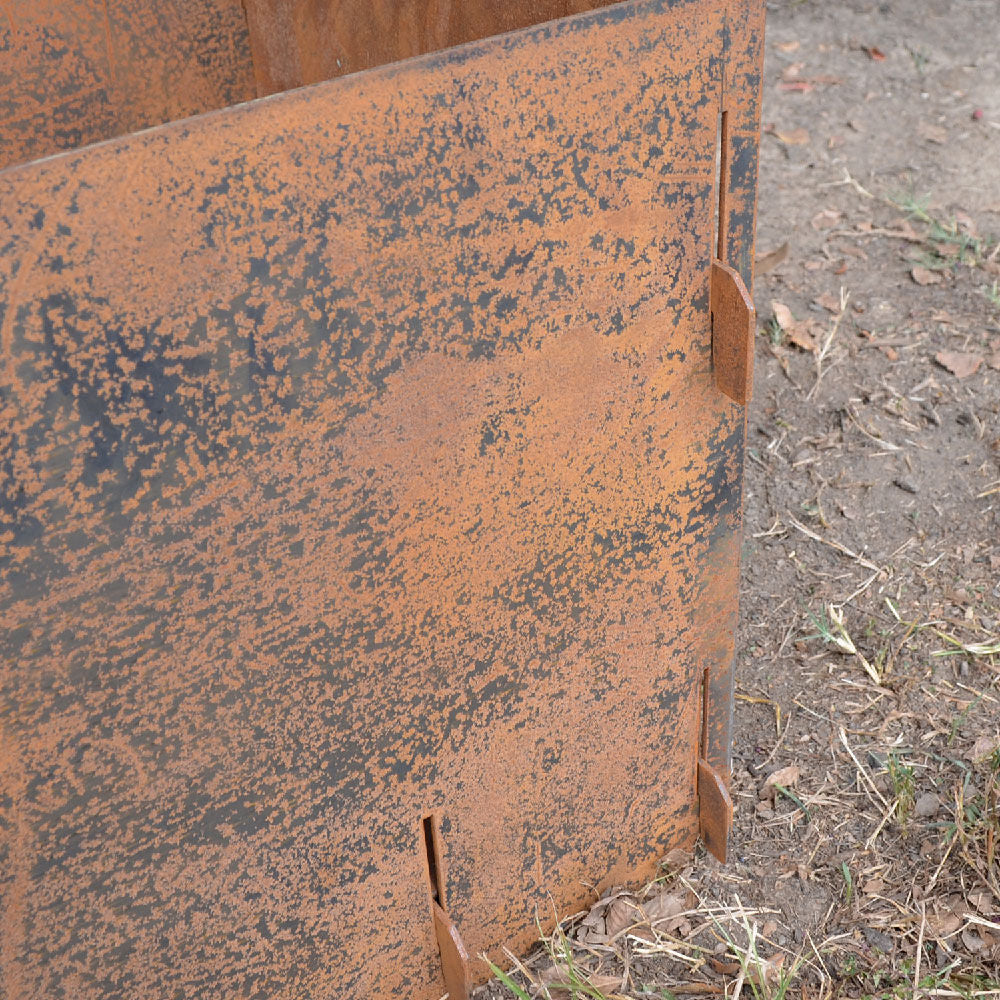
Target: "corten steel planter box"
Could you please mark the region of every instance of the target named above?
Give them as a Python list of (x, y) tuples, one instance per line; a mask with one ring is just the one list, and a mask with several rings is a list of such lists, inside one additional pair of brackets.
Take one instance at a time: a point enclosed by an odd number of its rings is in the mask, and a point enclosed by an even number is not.
[[(757, 0), (637, 0), (577, 14), (592, 3), (448, 4), (295, 2), (200, 0), (164, 5), (14, 2), (9, 24), (0, 181), (0, 966), (0, 994), (9, 997), (461, 997), (486, 969), (475, 955), (531, 945), (535, 919), (587, 905), (594, 887), (647, 877), (667, 849), (703, 838), (724, 856), (745, 417), (753, 334), (750, 302), (763, 5)], [(49, 152), (359, 68), (364, 72), (39, 160)]]

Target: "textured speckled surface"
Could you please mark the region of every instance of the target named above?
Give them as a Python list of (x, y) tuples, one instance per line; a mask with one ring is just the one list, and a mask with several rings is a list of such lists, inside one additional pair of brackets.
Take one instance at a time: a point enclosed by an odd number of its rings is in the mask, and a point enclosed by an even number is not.
[(240, 0), (6, 0), (0, 7), (0, 168), (256, 97), (246, 18)]
[(438, 997), (443, 994), (421, 821), (431, 811), (439, 820), (444, 904), (471, 955), (531, 943), (535, 915), (575, 909), (598, 887), (649, 873), (662, 852), (697, 835), (697, 755), (727, 772), (745, 413), (713, 384), (708, 298), (718, 197), (714, 182), (720, 106), (728, 108), (724, 255), (747, 278), (751, 264), (762, 6), (751, 0), (641, 0), (210, 115), (0, 173), (0, 657), (0, 861), (2, 994), (17, 997)]

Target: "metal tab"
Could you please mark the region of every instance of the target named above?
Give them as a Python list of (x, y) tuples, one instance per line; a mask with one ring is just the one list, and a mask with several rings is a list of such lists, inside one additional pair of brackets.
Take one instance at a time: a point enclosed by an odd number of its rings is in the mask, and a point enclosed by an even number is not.
[(698, 765), (699, 826), (702, 839), (707, 849), (722, 863), (726, 863), (729, 836), (732, 824), (733, 806), (727, 783), (716, 769), (703, 758), (699, 758)]
[(448, 991), (449, 1000), (468, 1000), (471, 989), (469, 962), (469, 957), (457, 928), (440, 905), (432, 902), (434, 929), (440, 953), (443, 977)]
[(755, 308), (738, 271), (716, 259), (712, 265), (711, 284), (712, 342), (713, 366), (717, 388), (741, 406), (746, 406), (752, 394), (753, 368), (753, 342), (755, 323)]

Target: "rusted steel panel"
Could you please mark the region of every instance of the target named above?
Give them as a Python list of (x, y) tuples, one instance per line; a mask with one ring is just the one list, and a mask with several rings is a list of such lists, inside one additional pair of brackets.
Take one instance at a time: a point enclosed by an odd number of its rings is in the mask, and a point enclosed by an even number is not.
[(418, 0), (245, 0), (259, 92), (263, 95), (329, 79), (392, 62), (609, 5), (613, 0)]
[(8, 0), (0, 6), (0, 168), (253, 98), (255, 91), (245, 15), (239, 0), (164, 0), (140, 3), (135, 0)]
[[(717, 778), (704, 827), (724, 838), (745, 411), (715, 385), (709, 303), (716, 212), (715, 168), (720, 102), (727, 101), (731, 137), (751, 137), (758, 91), (733, 96), (729, 68), (759, 58), (759, 36), (732, 21), (750, 2), (640, 0), (303, 90), (0, 173), (0, 612), (0, 857), (2, 992), (9, 997), (440, 997), (448, 985), (481, 979), (477, 953), (531, 944), (535, 915), (582, 906), (599, 887), (649, 874), (667, 848), (693, 842), (699, 827), (698, 772)], [(752, 263), (753, 177), (729, 156), (722, 249), (738, 272)]]

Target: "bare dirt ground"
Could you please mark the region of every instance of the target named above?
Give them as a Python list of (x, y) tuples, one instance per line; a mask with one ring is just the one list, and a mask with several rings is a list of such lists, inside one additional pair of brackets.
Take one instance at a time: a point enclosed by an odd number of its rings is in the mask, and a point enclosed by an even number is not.
[[(522, 996), (752, 996), (757, 1000), (851, 996), (1000, 997), (1000, 155), (1000, 3), (996, 0), (777, 0), (769, 5), (759, 208), (757, 302), (760, 324), (747, 468), (745, 548), (736, 714), (733, 859), (724, 868), (705, 855), (669, 858), (658, 884), (596, 905), (586, 920), (571, 922), (513, 977)], [(494, 983), (483, 996), (519, 995)]]

